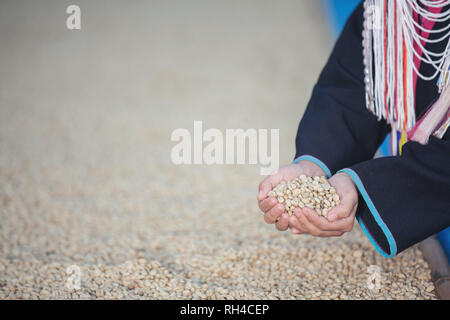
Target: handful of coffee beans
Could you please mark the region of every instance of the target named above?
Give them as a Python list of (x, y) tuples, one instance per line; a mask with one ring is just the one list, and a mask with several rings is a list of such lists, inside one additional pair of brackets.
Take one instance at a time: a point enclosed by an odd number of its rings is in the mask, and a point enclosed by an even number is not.
[(287, 213), (293, 216), (294, 209), (308, 207), (316, 211), (321, 216), (327, 217), (329, 211), (340, 203), (340, 199), (334, 187), (332, 187), (324, 176), (316, 176), (312, 177), (301, 175), (300, 176), (290, 181), (282, 181), (268, 193), (268, 196), (276, 198), (278, 202), (284, 205)]

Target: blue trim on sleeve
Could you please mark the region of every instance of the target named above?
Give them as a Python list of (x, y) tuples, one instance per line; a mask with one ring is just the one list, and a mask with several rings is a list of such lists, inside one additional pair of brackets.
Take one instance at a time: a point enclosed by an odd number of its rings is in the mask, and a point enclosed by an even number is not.
[(384, 222), (374, 205), (363, 184), (356, 172), (354, 170), (346, 168), (337, 172), (343, 172), (348, 174), (352, 179), (354, 181), (367, 205), (376, 222), (383, 232), (388, 241), (390, 250), (390, 254), (386, 253), (379, 245), (367, 229), (365, 225), (360, 216), (357, 217), (357, 220), (361, 227), (363, 231), (378, 252), (383, 256), (387, 258), (390, 258), (395, 256), (397, 252), (397, 247), (396, 242), (392, 234), (387, 226)]
[(308, 155), (303, 155), (294, 160), (293, 164), (294, 163), (295, 164), (302, 160), (307, 160), (312, 162), (319, 166), (326, 174), (329, 179), (332, 175), (330, 170), (329, 169), (323, 162), (316, 158), (312, 156)]

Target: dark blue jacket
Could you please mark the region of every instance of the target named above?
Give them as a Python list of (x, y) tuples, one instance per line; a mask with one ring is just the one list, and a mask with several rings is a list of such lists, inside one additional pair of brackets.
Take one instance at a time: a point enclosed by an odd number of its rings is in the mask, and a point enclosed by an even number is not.
[[(366, 234), (379, 252), (386, 257), (391, 257), (426, 238), (450, 226), (450, 129), (445, 135), (442, 140), (432, 137), (426, 146), (412, 141), (404, 145), (402, 156), (372, 159), (375, 153), (391, 128), (385, 121), (378, 121), (376, 117), (366, 109), (365, 100), (362, 47), (363, 8), (359, 5), (349, 19), (335, 46), (333, 51), (316, 84), (304, 115), (299, 125), (296, 141), (296, 159), (302, 157), (317, 162), (329, 175), (343, 169), (352, 177), (358, 187), (360, 195), (357, 219)], [(416, 112), (418, 119), (438, 97), (437, 78), (431, 81), (424, 81), (418, 78), (416, 93)], [(443, 51), (444, 42), (433, 44), (429, 44), (427, 48), (432, 51)], [(433, 73), (432, 66), (421, 63), (421, 72), (428, 75)], [(442, 28), (448, 21), (435, 24), (435, 28)], [(431, 39), (443, 36), (439, 33), (429, 35)]]

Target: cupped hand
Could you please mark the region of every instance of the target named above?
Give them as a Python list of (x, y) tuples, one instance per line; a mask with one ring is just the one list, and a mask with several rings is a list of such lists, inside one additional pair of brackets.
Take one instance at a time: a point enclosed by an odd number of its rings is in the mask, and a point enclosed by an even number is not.
[(295, 164), (291, 164), (281, 168), (271, 175), (265, 178), (259, 185), (258, 199), (259, 207), (264, 214), (264, 219), (266, 223), (275, 225), (278, 230), (283, 231), (287, 230), (289, 225), (289, 216), (285, 210), (284, 204), (278, 203), (277, 198), (268, 197), (269, 190), (271, 190), (282, 181), (288, 181), (293, 180), (302, 174), (308, 176), (326, 176), (325, 172), (316, 164), (307, 160), (302, 160)]

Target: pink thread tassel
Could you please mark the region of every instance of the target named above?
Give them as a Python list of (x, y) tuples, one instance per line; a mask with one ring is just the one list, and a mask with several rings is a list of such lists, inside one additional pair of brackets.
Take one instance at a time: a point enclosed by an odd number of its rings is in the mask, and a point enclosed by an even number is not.
[(449, 112), (450, 102), (450, 85), (444, 91), (439, 98), (428, 111), (416, 124), (408, 133), (409, 140), (415, 141), (424, 145), (428, 143), (429, 137), (437, 130), (439, 126), (447, 115), (447, 112)]

